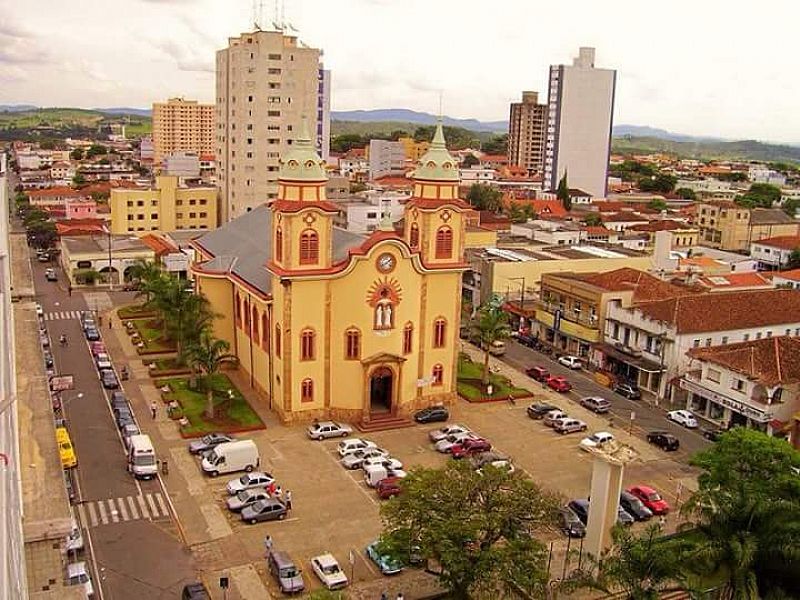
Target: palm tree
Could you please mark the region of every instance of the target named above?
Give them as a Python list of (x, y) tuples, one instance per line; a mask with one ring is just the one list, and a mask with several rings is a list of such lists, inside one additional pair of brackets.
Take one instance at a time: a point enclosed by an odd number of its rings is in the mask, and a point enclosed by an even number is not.
[(481, 306), (471, 324), (474, 339), (478, 342), (484, 353), (484, 358), (482, 382), (485, 387), (488, 383), (489, 379), (489, 351), (495, 342), (507, 339), (510, 334), (510, 329), (508, 315), (499, 306), (489, 303)]
[(206, 330), (201, 333), (198, 340), (187, 348), (187, 353), (192, 367), (198, 369), (202, 372), (204, 385), (207, 395), (206, 417), (210, 419), (214, 417), (214, 406), (212, 380), (213, 376), (218, 372), (223, 364), (238, 361), (237, 357), (229, 353), (230, 345), (226, 341), (215, 338)]
[(131, 267), (130, 275), (133, 279), (139, 281), (140, 285), (137, 293), (137, 297), (145, 296), (146, 300), (145, 304), (149, 304), (157, 293), (163, 287), (165, 276), (160, 266), (153, 262), (140, 259)]

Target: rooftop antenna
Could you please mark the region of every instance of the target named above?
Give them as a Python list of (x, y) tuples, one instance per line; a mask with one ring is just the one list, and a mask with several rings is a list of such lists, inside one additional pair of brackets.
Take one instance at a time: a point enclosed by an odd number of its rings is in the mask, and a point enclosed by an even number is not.
[(443, 122), (443, 90), (440, 90), (439, 93), (439, 111), (438, 109), (439, 116), (439, 120)]
[(260, 23), (263, 21), (264, 0), (252, 0), (252, 17), (253, 23), (255, 30), (260, 31), (261, 29)]

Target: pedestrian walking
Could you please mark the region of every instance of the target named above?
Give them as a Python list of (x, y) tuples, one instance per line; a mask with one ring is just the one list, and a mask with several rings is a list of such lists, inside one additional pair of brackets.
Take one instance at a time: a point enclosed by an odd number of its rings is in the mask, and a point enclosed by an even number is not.
[(155, 401), (152, 401), (150, 406), (151, 414), (152, 419), (156, 419), (157, 409), (157, 405)]
[(68, 296), (71, 297), (72, 293), (72, 287), (70, 283), (68, 286)]
[(287, 510), (291, 510), (292, 508), (292, 494), (290, 490), (286, 490), (284, 497), (284, 502), (287, 509)]
[(396, 597), (396, 600), (404, 600), (404, 596), (402, 592), (399, 592)]
[(112, 329), (112, 321), (111, 317), (109, 317), (108, 322), (108, 328), (111, 329)]
[(283, 497), (283, 493), (282, 489), (280, 485), (277, 485), (275, 489), (275, 493), (274, 494), (277, 499), (282, 499)]
[(380, 600), (388, 600), (388, 598), (386, 593), (384, 590), (381, 595)]
[(103, 321), (102, 315), (98, 315), (98, 325), (102, 327)]
[(659, 516), (659, 526), (663, 529), (665, 528), (666, 524), (666, 518), (663, 514)]
[(266, 557), (268, 558), (272, 549), (273, 545), (273, 541), (270, 535), (266, 535), (264, 539), (264, 544)]

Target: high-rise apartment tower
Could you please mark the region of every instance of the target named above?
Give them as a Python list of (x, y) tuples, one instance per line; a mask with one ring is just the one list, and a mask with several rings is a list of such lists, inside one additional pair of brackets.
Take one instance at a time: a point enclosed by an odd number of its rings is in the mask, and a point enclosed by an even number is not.
[(522, 102), (511, 103), (510, 110), (508, 145), (509, 164), (526, 169), (530, 176), (543, 174), (544, 168), (544, 155), (548, 105), (538, 104), (538, 93), (534, 91), (522, 91)]
[(215, 134), (214, 122), (215, 104), (200, 104), (196, 101), (180, 98), (172, 98), (164, 103), (154, 103), (152, 107), (153, 131), (153, 161), (158, 166), (166, 156), (181, 152), (187, 152), (199, 155), (213, 154), (215, 150), (214, 138)]
[(277, 197), (277, 180), (280, 156), (287, 153), (299, 133), (302, 119), (306, 119), (309, 130), (315, 132), (316, 147), (323, 158), (327, 158), (329, 150), (330, 72), (323, 69), (321, 60), (322, 50), (305, 46), (296, 36), (283, 31), (264, 31), (258, 30), (229, 39), (228, 47), (217, 52), (216, 69), (216, 98), (217, 120), (216, 143), (217, 181), (220, 191), (221, 223), (227, 222), (264, 203)]
[(552, 189), (556, 188), (562, 176), (566, 173), (569, 187), (583, 190), (596, 197), (604, 197), (606, 193), (615, 90), (616, 70), (600, 69), (594, 67), (595, 52), (594, 48), (581, 47), (572, 65), (554, 65), (550, 67), (548, 103), (548, 121), (545, 152), (545, 185)]

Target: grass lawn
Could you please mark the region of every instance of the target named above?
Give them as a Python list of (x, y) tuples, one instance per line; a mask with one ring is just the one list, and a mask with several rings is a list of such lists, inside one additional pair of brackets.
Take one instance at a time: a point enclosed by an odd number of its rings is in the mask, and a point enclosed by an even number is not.
[[(207, 420), (204, 413), (207, 399), (205, 390), (202, 386), (202, 382), (198, 381), (198, 389), (189, 389), (189, 379), (183, 377), (160, 380), (159, 386), (168, 385), (172, 391), (168, 394), (169, 398), (177, 400), (183, 409), (183, 415), (190, 423), (180, 431), (188, 437), (199, 436), (211, 432), (231, 432), (260, 429), (264, 428), (264, 423), (225, 374), (216, 374), (212, 379), (216, 415), (213, 420)], [(234, 391), (231, 398), (228, 393), (228, 389)]]
[(155, 365), (155, 370), (159, 371), (163, 371), (184, 370), (188, 372), (191, 371), (187, 365), (179, 365), (176, 357), (170, 357), (168, 358), (161, 358), (150, 361), (151, 363)]
[(134, 327), (144, 343), (144, 348), (138, 348), (138, 352), (166, 352), (175, 351), (176, 347), (173, 342), (164, 339), (164, 335), (160, 324), (153, 318), (148, 320), (137, 320), (133, 321)]
[(492, 396), (487, 395), (482, 383), (483, 366), (462, 356), (459, 358), (457, 384), (457, 391), (460, 396), (469, 401), (500, 400), (506, 399), (510, 396), (517, 397), (527, 397), (533, 395), (529, 390), (513, 386), (506, 377), (493, 373), (489, 373), (489, 382), (493, 388)]
[(133, 305), (120, 308), (117, 312), (120, 319), (132, 319), (141, 318), (155, 315), (155, 310), (148, 308), (146, 308), (142, 305)]

